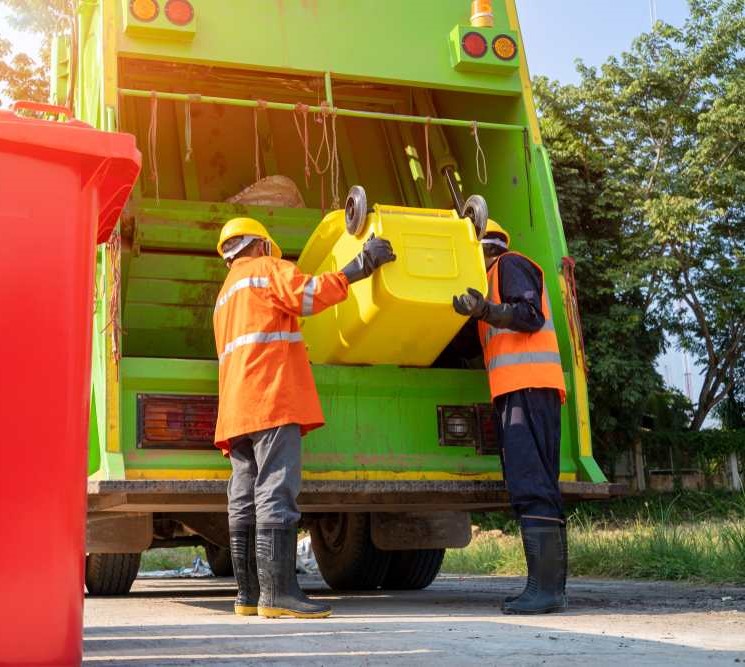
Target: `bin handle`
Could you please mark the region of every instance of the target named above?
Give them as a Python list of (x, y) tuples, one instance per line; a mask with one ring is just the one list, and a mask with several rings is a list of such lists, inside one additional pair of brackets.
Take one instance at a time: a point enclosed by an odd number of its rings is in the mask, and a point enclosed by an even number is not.
[(23, 110), (36, 111), (50, 114), (58, 116), (63, 115), (70, 119), (74, 119), (74, 114), (68, 107), (26, 100), (24, 101), (16, 101), (11, 106), (11, 111), (16, 112)]

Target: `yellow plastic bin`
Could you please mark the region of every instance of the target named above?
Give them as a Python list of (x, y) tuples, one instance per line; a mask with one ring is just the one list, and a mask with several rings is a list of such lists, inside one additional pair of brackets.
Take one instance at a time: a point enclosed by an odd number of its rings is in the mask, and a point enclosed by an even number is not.
[(474, 225), (469, 219), (462, 219), (452, 210), (410, 208), (376, 204), (356, 236), (346, 232), (344, 210), (334, 211), (326, 216), (312, 235), (298, 261), (301, 271), (314, 274), (340, 270), (360, 252), (363, 242), (373, 233), (390, 241), (397, 256), (397, 261), (383, 266), (372, 278), (353, 284), (347, 301), (303, 321), (302, 330), (311, 361), (318, 363), (341, 364), (387, 364), (425, 367), (431, 365), (467, 320), (453, 311), (451, 298), (471, 287), (486, 293), (487, 283), (484, 261)]

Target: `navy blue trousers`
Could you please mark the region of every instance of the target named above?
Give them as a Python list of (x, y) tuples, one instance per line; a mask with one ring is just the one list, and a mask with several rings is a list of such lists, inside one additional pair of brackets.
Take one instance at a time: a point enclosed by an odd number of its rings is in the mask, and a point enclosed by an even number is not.
[(561, 406), (558, 392), (553, 389), (523, 389), (494, 398), (496, 432), (501, 446), (504, 476), (512, 508), (523, 525), (545, 525), (546, 520), (564, 520), (563, 505), (559, 488), (561, 421)]

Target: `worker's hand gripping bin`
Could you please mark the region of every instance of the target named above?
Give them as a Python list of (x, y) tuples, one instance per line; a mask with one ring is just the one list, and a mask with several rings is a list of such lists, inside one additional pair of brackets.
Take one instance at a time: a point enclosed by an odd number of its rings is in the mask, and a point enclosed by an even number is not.
[(486, 224), (487, 214), (485, 202), (471, 213), (471, 217), (459, 217), (455, 210), (414, 208), (375, 204), (369, 212), (364, 190), (357, 185), (351, 189), (345, 209), (329, 213), (311, 236), (298, 261), (299, 269), (313, 274), (340, 270), (359, 253), (365, 240), (373, 234), (391, 241), (397, 260), (383, 266), (369, 279), (351, 285), (348, 300), (304, 320), (302, 327), (311, 362), (333, 364), (388, 364), (425, 367), (431, 365), (467, 320), (452, 308), (452, 295), (461, 294), (470, 286), (486, 294), (487, 280), (479, 238)]
[[(0, 111), (0, 353), (0, 408), (2, 428), (2, 463), (0, 467), (0, 536), (0, 665), (74, 665), (82, 660), (82, 619), (85, 547), (86, 486), (94, 275), (96, 244), (108, 240), (141, 167), (133, 136), (101, 132), (79, 121), (53, 122)], [(20, 102), (14, 107), (54, 115), (68, 112), (62, 108)]]

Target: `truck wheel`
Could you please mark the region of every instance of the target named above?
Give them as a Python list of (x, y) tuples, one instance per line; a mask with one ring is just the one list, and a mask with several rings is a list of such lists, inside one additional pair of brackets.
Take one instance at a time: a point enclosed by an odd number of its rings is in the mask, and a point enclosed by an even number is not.
[(402, 590), (419, 590), (428, 587), (439, 573), (445, 553), (445, 549), (412, 549), (414, 550), (393, 551), (388, 571), (383, 582), (383, 589)]
[(124, 595), (128, 593), (137, 575), (140, 564), (141, 553), (93, 553), (86, 556), (85, 573), (85, 585), (90, 596), (103, 596)]
[(380, 587), (385, 577), (391, 557), (391, 553), (377, 549), (372, 542), (370, 531), (370, 519), (368, 513), (338, 513), (325, 516), (311, 526), (311, 543), (321, 574), (328, 585), (334, 590), (374, 590)]
[(206, 559), (213, 573), (217, 577), (232, 577), (234, 573), (232, 563), (230, 551), (228, 548), (220, 547), (211, 543), (205, 543), (205, 549)]
[(367, 206), (367, 197), (363, 186), (355, 185), (350, 188), (345, 205), (345, 215), (346, 229), (349, 234), (355, 236), (362, 231), (368, 211)]
[(484, 237), (488, 220), (488, 207), (484, 198), (480, 195), (470, 195), (465, 203), (463, 215), (471, 220), (475, 228), (477, 237), (479, 241)]

